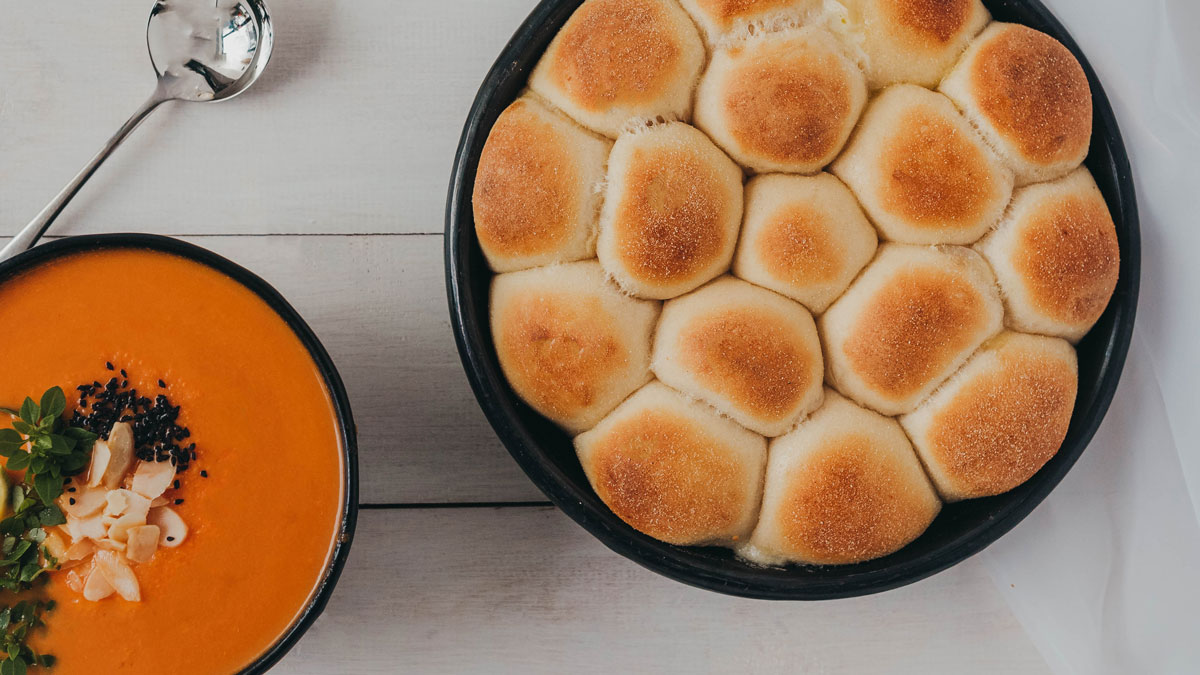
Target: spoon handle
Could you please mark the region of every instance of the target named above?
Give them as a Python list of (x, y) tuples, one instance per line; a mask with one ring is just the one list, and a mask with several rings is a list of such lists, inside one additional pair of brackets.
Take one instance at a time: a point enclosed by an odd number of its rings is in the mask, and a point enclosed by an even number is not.
[(111, 154), (149, 114), (167, 99), (156, 91), (122, 126), (107, 142), (104, 146), (56, 197), (0, 251), (0, 261), (5, 260), (33, 247), (71, 200)]

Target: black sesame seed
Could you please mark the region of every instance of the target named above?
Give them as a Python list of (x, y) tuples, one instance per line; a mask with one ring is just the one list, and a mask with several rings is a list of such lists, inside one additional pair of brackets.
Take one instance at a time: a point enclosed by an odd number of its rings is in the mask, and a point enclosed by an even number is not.
[(166, 536), (166, 541), (171, 542), (172, 542), (176, 539), (172, 536), (168, 536), (167, 538)]
[(179, 489), (180, 485), (180, 481), (176, 479), (173, 483), (173, 488), (175, 489)]
[(119, 371), (123, 379), (128, 377), (127, 373), (125, 369), (122, 369)]
[(71, 505), (75, 505), (76, 501), (74, 497), (70, 497), (72, 498), (69, 498), (69, 504)]
[(74, 487), (71, 487), (67, 489), (67, 492), (72, 493), (74, 493), (78, 490)]
[(114, 365), (110, 362), (106, 362), (106, 369), (110, 371), (114, 370)]
[(164, 380), (160, 379), (158, 381), (158, 386), (161, 388), (166, 388), (166, 384)]
[(184, 499), (181, 498), (173, 500), (175, 505), (180, 505), (184, 503)]
[(206, 478), (208, 477), (208, 473), (206, 470), (202, 470), (200, 473), (201, 477)]

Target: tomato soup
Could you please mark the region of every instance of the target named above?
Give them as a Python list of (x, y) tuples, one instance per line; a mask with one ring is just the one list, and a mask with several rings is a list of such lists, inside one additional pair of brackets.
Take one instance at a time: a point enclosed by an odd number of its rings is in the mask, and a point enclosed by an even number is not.
[(133, 603), (115, 595), (93, 603), (63, 583), (64, 571), (51, 574), (45, 592), (58, 603), (32, 641), (34, 648), (57, 656), (56, 674), (124, 673), (213, 675), (240, 671), (275, 643), (309, 602), (328, 565), (342, 514), (344, 465), (338, 418), (323, 378), (308, 351), (288, 325), (259, 296), (218, 271), (182, 257), (147, 250), (115, 248), (62, 256), (0, 283), (0, 406), (12, 406), (57, 384), (67, 392), (70, 407), (77, 385), (108, 380), (107, 362), (126, 371), (130, 386), (151, 397), (161, 391), (180, 409), (179, 421), (190, 430), (196, 456), (170, 497), (190, 531), (179, 547), (159, 550), (150, 561), (135, 566), (142, 600)]

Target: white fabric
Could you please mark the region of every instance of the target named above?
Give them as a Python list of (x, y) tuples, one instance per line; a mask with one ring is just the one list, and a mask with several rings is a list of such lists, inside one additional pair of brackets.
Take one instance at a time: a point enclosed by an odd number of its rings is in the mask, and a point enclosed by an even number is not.
[(1200, 102), (1200, 3), (1196, 0), (1051, 0), (1048, 4), (1070, 30), (1096, 70), (1114, 106), (1131, 157), (1139, 200), (1143, 242), (1142, 287), (1134, 343), (1113, 406), (1090, 447), (1056, 491), (1021, 525), (982, 554), (999, 589), (1053, 670), (1059, 674), (1200, 673), (1200, 634), (1195, 612), (1200, 608), (1200, 380)]

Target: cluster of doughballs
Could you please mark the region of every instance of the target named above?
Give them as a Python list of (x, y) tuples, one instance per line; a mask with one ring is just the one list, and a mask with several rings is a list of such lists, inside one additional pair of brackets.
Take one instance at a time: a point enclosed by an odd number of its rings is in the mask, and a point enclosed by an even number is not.
[(1120, 258), (1113, 219), (1083, 160), (1091, 144), (1092, 102), (1086, 74), (1068, 49), (1044, 33), (997, 21), (975, 0), (585, 0), (557, 35), (530, 77), (528, 89), (497, 118), (480, 158), (472, 200), (478, 241), (493, 271), (489, 320), (499, 362), (513, 389), (528, 405), (572, 434), (582, 467), (601, 500), (632, 528), (671, 544), (728, 546), (758, 563), (846, 564), (886, 556), (918, 538), (946, 502), (1001, 494), (1028, 480), (1059, 450), (1069, 427), (1077, 391), (1076, 343), (1101, 316), (1116, 286)]

